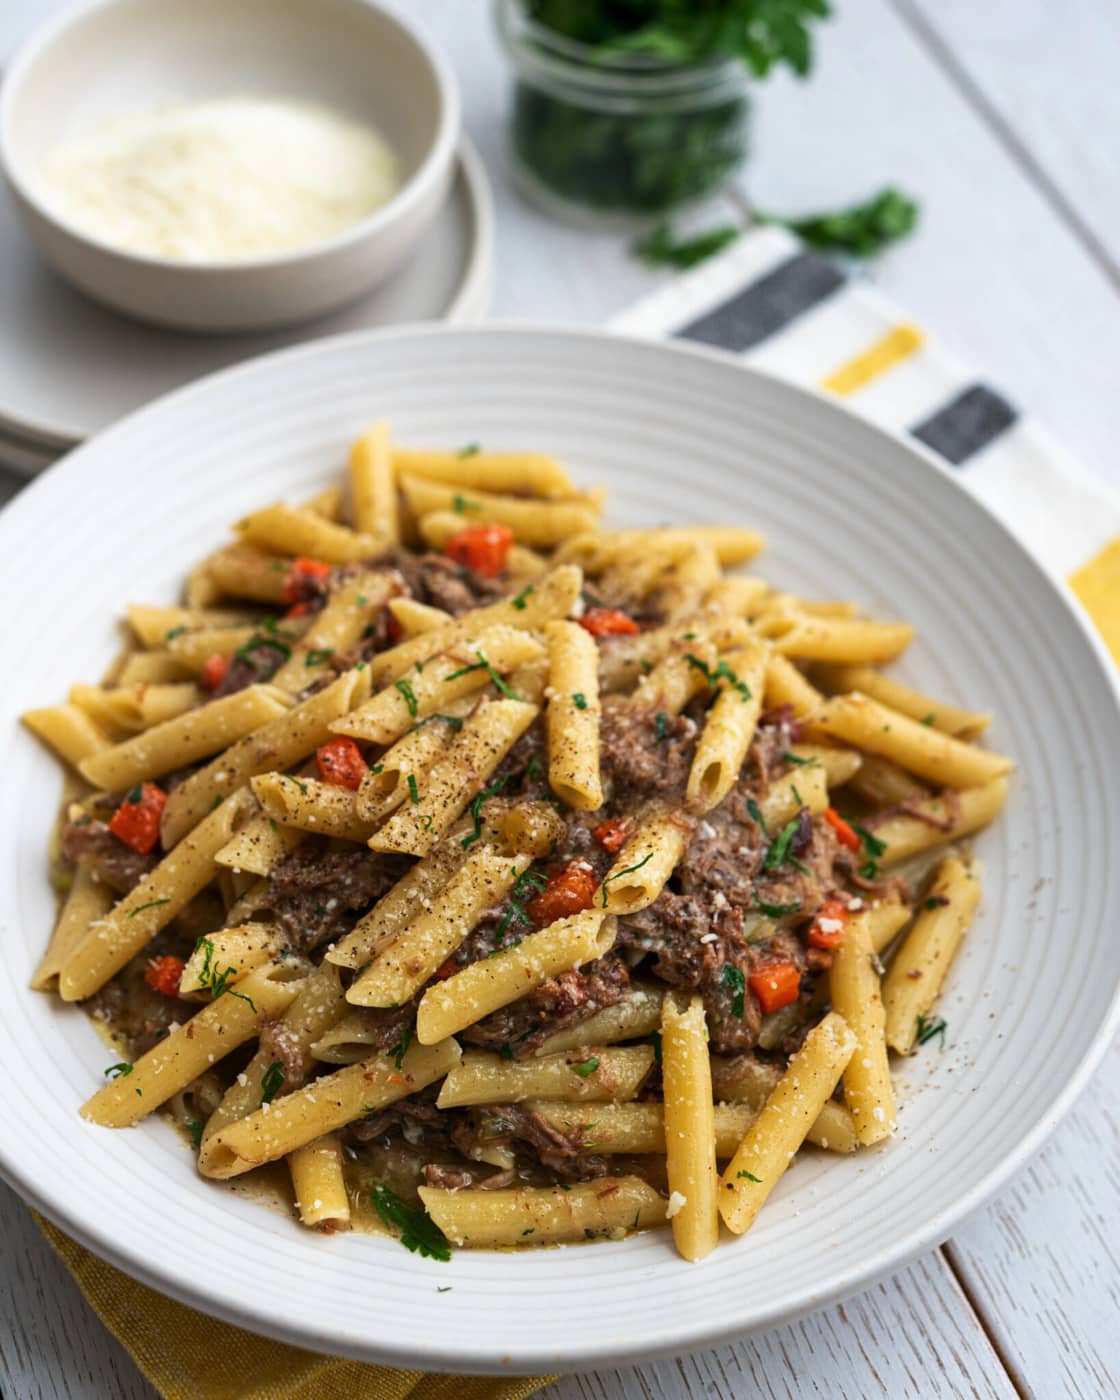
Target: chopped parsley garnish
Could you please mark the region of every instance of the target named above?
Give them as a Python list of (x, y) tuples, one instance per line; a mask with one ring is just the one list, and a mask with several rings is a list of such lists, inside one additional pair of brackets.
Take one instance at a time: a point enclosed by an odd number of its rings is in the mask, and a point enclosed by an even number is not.
[(205, 1125), (201, 1120), (188, 1120), (186, 1126), (195, 1150), (201, 1149), (200, 1148)]
[(334, 654), (334, 648), (324, 648), (320, 649), (310, 649), (307, 653), (305, 659), (305, 667), (311, 667), (324, 664), (332, 658)]
[(209, 810), (212, 812), (222, 805), (223, 801), (225, 800), (223, 795), (216, 795), (212, 802)]
[(501, 1044), (499, 1051), (500, 1057), (505, 1060), (510, 1061), (514, 1060), (514, 1055), (511, 1044), (508, 1040)]
[(401, 694), (405, 701), (410, 716), (414, 718), (418, 715), (418, 701), (411, 684), (407, 679), (394, 681), (394, 688)]
[[(584, 1061), (571, 1064), (569, 1067), (574, 1073), (585, 1079), (599, 1069), (600, 1061), (598, 1057), (593, 1056)], [(589, 1127), (595, 1125), (586, 1125)]]
[(729, 963), (724, 966), (720, 978), (721, 984), (731, 992), (732, 998), (732, 1011), (734, 1016), (741, 1020), (744, 1014), (744, 998), (746, 983), (744, 975), (739, 968)]
[(654, 1062), (661, 1065), (662, 1059), (662, 1035), (660, 1031), (655, 1030), (649, 1033), (649, 1039), (653, 1047), (654, 1053)]
[(942, 907), (948, 906), (950, 900), (945, 896), (930, 896), (924, 901), (923, 908), (928, 911), (932, 911)]
[(104, 1076), (112, 1077), (114, 1079), (130, 1075), (133, 1071), (133, 1064), (125, 1062), (120, 1062), (109, 1067), (103, 1072)]
[(401, 1070), (403, 1066), (403, 1061), (414, 1035), (412, 1027), (404, 1027), (396, 1044), (388, 1048), (385, 1053), (392, 1059), (397, 1070)]
[(655, 738), (660, 741), (666, 739), (670, 726), (669, 715), (664, 711), (658, 711), (655, 716)]
[(797, 803), (799, 808), (805, 805), (796, 785), (791, 785), (791, 791), (794, 798)]
[(410, 773), (407, 776), (407, 784), (410, 800), (414, 804), (419, 804), (420, 799), (417, 780), (414, 774)]
[(132, 804), (139, 803), (142, 799), (142, 787), (137, 785), (128, 792), (126, 800)]
[(543, 771), (540, 758), (535, 754), (530, 757), (527, 768), (529, 778), (534, 781), (540, 781), (543, 777)]
[(527, 586), (511, 600), (512, 606), (519, 611), (525, 610), (527, 598), (535, 591), (535, 586), (531, 584)]
[(400, 1243), (411, 1252), (443, 1262), (449, 1262), (451, 1257), (450, 1242), (423, 1208), (408, 1206), (394, 1191), (378, 1185), (371, 1191), (371, 1200), (378, 1215), (385, 1225), (397, 1231)]
[(642, 658), (639, 663), (642, 673), (647, 675), (653, 671), (653, 663), (647, 658)]
[(925, 726), (930, 727), (934, 725), (936, 717), (934, 713), (929, 713), (921, 719), (921, 724)]
[(691, 653), (687, 653), (684, 658), (692, 668), (699, 670), (705, 677), (711, 690), (715, 688), (719, 679), (726, 679), (730, 687), (736, 690), (744, 703), (752, 698), (752, 692), (746, 682), (741, 681), (725, 660), (721, 658), (714, 670), (700, 658)]
[(148, 909), (169, 903), (170, 898), (160, 898), (143, 904), (130, 912), (127, 917), (130, 919), (137, 916), (142, 912)]
[(804, 758), (796, 755), (789, 751), (784, 751), (781, 755), (782, 760), (790, 764), (797, 766), (806, 766), (814, 764), (817, 760), (814, 758)]
[(602, 883), (602, 907), (606, 909), (608, 898), (607, 886), (617, 880), (640, 869), (652, 859), (654, 852), (650, 851), (642, 860), (631, 866), (612, 874), (607, 874)]
[(308, 796), (308, 788), (306, 784), (293, 776), (289, 774), (282, 774), (281, 777), (285, 780), (295, 784), (304, 796)]
[(749, 798), (746, 804), (750, 815), (759, 827), (766, 839), (770, 840), (770, 833), (764, 816), (758, 804), (753, 798)]
[(273, 1062), (267, 1068), (262, 1078), (261, 1084), (262, 1092), (262, 1105), (271, 1103), (282, 1086), (286, 1078), (282, 1062)]
[(786, 825), (779, 834), (770, 844), (762, 864), (762, 870), (774, 869), (784, 863), (789, 863), (807, 874), (805, 867), (791, 857), (790, 848), (800, 824), (799, 817), (794, 817)]
[(479, 650), (474, 653), (478, 658), (477, 663), (465, 666), (444, 677), (444, 681), (452, 681), (464, 675), (480, 670), (485, 670), (492, 682), (501, 693), (511, 699), (517, 700), (521, 699), (507, 684), (489, 660)]
[(584, 694), (580, 692), (574, 692), (571, 696), (577, 710), (582, 711), (588, 709), (588, 703)]
[(197, 975), (199, 988), (211, 990), (213, 1001), (227, 993), (247, 1003), (255, 1013), (257, 1009), (251, 998), (228, 985), (237, 972), (235, 966), (231, 965), (223, 969), (218, 966), (214, 956), (215, 951), (212, 939), (203, 936), (196, 943), (196, 949), (201, 948), (203, 952), (203, 965)]
[(465, 514), (470, 511), (480, 509), (478, 503), (472, 502), (459, 493), (455, 493), (452, 500), (452, 507), (454, 512), (458, 514)]
[(945, 1036), (947, 1029), (947, 1023), (942, 1017), (934, 1017), (928, 1018), (919, 1014), (916, 1023), (916, 1037), (918, 1045), (923, 1045), (935, 1038), (940, 1037), (940, 1049), (945, 1050)]
[(452, 1286), (438, 1286), (436, 1290), (439, 1294), (445, 1293), (452, 1290)]
[(535, 1227), (527, 1227), (521, 1231), (522, 1238), (523, 1237), (529, 1236), (535, 1233)]
[(736, 1175), (737, 1179), (747, 1179), (756, 1183), (761, 1183), (761, 1179), (749, 1171), (745, 1170), (740, 1170)]
[(355, 602), (359, 607), (368, 605), (369, 599), (363, 592), (356, 595)]
[(170, 628), (164, 634), (165, 641), (171, 641), (183, 634), (187, 631), (186, 626), (181, 625)]
[(759, 911), (768, 917), (776, 919), (799, 912), (801, 908), (801, 902), (797, 900), (789, 904), (778, 904), (768, 903), (758, 898), (757, 894), (753, 894), (754, 904)]
[(494, 952), (500, 951), (506, 946), (515, 946), (514, 944), (506, 945), (503, 938), (515, 916), (525, 925), (530, 927), (531, 921), (521, 901), (525, 898), (526, 887), (539, 892), (546, 888), (548, 883), (547, 879), (543, 874), (527, 869), (517, 879), (511, 892), (508, 908), (499, 926), (498, 933), (498, 945)]
[(427, 716), (414, 727), (414, 731), (419, 729), (432, 722), (438, 720), (445, 722), (456, 732), (462, 729), (464, 722), (462, 718), (437, 712)]
[(457, 455), (461, 458), (467, 458), (478, 454), (481, 450), (480, 444), (476, 442), (471, 442), (459, 449)]
[(500, 795), (508, 778), (502, 778), (493, 783), (481, 792), (471, 801), (469, 809), (474, 826), (472, 831), (462, 838), (461, 845), (464, 850), (481, 838), (482, 826), (481, 814), (483, 805), (489, 798)]
[(848, 822), (859, 837), (866, 860), (860, 868), (859, 873), (862, 878), (872, 880), (876, 878), (878, 874), (877, 860), (886, 852), (887, 847), (886, 843), (876, 837), (864, 827), (855, 822)]

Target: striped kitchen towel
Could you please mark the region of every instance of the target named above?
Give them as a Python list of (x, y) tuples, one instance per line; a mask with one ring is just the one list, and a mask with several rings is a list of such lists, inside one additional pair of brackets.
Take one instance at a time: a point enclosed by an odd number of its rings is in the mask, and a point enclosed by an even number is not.
[(611, 328), (644, 337), (670, 336), (739, 353), (747, 363), (798, 384), (837, 395), (881, 426), (911, 434), (959, 471), (961, 482), (1000, 516), (1052, 575), (1068, 580), (1101, 631), (1115, 659), (1120, 663), (1120, 497), (1077, 464), (1040, 426), (1022, 415), (1000, 392), (976, 378), (869, 286), (849, 280), (834, 263), (807, 251), (783, 229), (765, 228), (744, 235), (717, 257), (676, 278), (610, 322)]

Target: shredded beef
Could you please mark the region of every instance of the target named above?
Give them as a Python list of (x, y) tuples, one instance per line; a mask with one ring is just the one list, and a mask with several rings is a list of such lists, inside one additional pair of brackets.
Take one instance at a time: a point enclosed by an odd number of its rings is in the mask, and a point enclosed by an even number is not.
[[(503, 1105), (499, 1111), (502, 1124), (509, 1125), (511, 1135), (516, 1142), (526, 1144), (543, 1166), (568, 1179), (585, 1179), (605, 1175), (610, 1165), (605, 1157), (593, 1153), (588, 1144), (593, 1144), (593, 1130), (589, 1133), (581, 1121), (568, 1130), (561, 1129), (527, 1105)], [(590, 1120), (593, 1116), (590, 1110), (582, 1110)]]
[(405, 873), (410, 862), (404, 857), (377, 853), (363, 849), (331, 851), (323, 841), (314, 840), (298, 847), (276, 866), (269, 878), (267, 905), (296, 951), (306, 953), (323, 943), (341, 938), (356, 923), (356, 916), (380, 899)]
[(453, 1133), (457, 1120), (455, 1115), (439, 1111), (431, 1100), (402, 1099), (385, 1110), (372, 1113), (351, 1123), (346, 1130), (347, 1139), (359, 1143), (372, 1142), (398, 1134), (414, 1145), (421, 1145), (430, 1150), (450, 1151), (454, 1146)]
[(418, 557), (403, 550), (394, 548), (385, 551), (370, 562), (375, 567), (391, 568), (400, 574), (411, 596), (419, 601), (457, 615), (506, 595), (509, 591), (507, 584), (499, 580), (488, 579), (440, 554), (428, 553)]
[(82, 861), (88, 865), (98, 879), (120, 894), (127, 894), (155, 867), (161, 855), (155, 851), (146, 856), (137, 852), (116, 837), (104, 822), (91, 820), (83, 823), (68, 822), (62, 831), (62, 850), (67, 859), (75, 863)]
[(252, 684), (268, 681), (286, 661), (290, 653), (287, 643), (282, 640), (272, 640), (266, 637), (256, 637), (233, 655), (222, 679), (213, 694), (213, 698), (221, 698), (239, 691)]
[(604, 701), (600, 730), (600, 759), (604, 780), (612, 805), (631, 809), (650, 797), (681, 798), (686, 786), (698, 729), (695, 722), (685, 716), (660, 715), (656, 708), (644, 713), (636, 711), (609, 695)]
[(425, 1185), (432, 1187), (453, 1190), (470, 1188), (483, 1191), (501, 1189), (515, 1185), (516, 1176), (514, 1170), (492, 1172), (487, 1175), (480, 1175), (476, 1170), (431, 1163), (425, 1166)]
[(490, 1015), (462, 1033), (464, 1041), (491, 1049), (498, 1049), (518, 1059), (526, 1058), (549, 1036), (562, 1029), (582, 1022), (598, 1011), (619, 1002), (629, 986), (629, 975), (624, 963), (613, 953), (581, 968), (562, 973), (532, 993)]

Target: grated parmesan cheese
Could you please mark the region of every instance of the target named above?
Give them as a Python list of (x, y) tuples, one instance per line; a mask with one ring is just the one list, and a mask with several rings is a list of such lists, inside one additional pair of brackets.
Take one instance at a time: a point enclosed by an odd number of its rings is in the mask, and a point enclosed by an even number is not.
[(114, 120), (60, 143), (47, 160), (43, 193), (58, 214), (87, 233), (125, 250), (188, 262), (253, 259), (295, 249), (336, 235), (374, 212), (391, 198), (401, 183), (396, 158), (377, 130), (315, 105), (274, 99), (233, 97), (165, 108)]
[(670, 1195), (666, 1213), (666, 1219), (672, 1219), (684, 1208), (687, 1203), (687, 1197), (678, 1191), (674, 1190)]

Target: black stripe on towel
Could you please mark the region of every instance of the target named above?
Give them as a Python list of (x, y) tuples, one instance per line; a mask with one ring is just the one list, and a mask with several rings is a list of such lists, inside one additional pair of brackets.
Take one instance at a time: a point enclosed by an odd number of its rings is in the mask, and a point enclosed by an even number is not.
[(847, 279), (830, 263), (813, 254), (799, 253), (787, 260), (724, 303), (676, 331), (675, 336), (742, 353), (757, 345), (842, 287)]
[(1016, 409), (997, 393), (983, 385), (977, 384), (968, 388), (924, 421), (911, 428), (911, 434), (954, 465), (960, 465), (996, 439), (1019, 417)]

